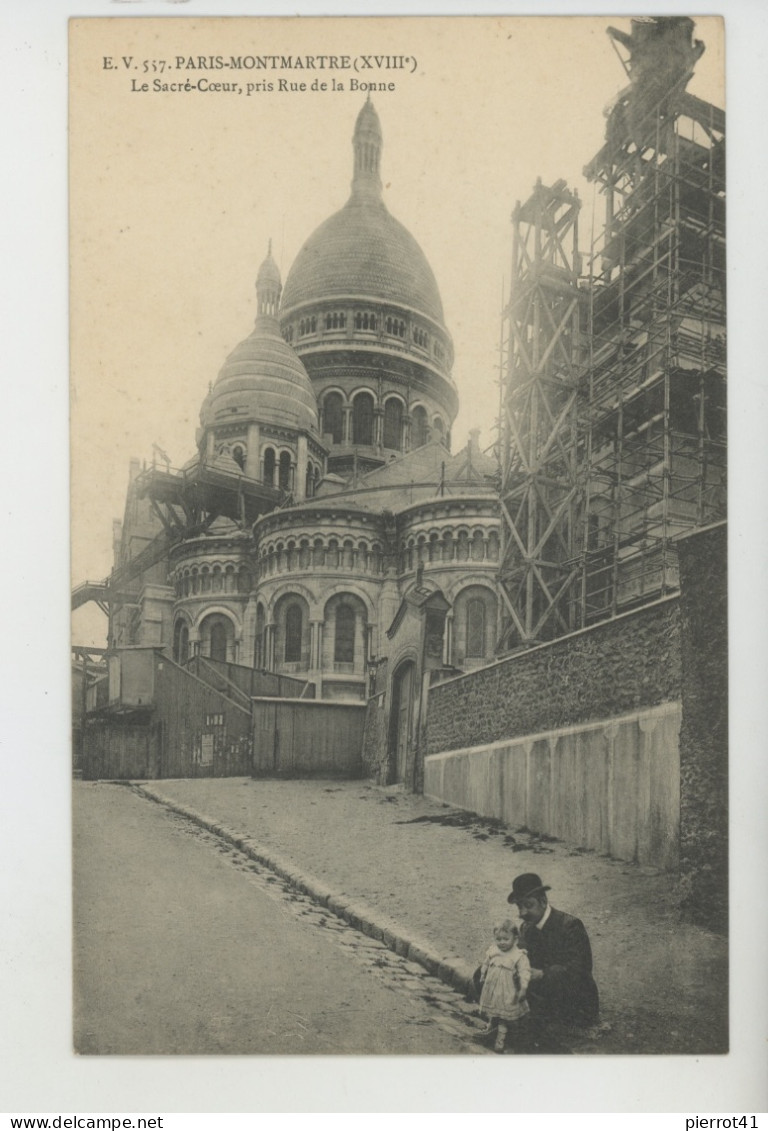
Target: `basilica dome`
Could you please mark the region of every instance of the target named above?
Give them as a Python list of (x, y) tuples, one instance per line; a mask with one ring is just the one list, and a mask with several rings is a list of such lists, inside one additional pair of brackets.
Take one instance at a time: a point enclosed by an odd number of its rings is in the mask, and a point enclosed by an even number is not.
[(377, 113), (370, 102), (366, 102), (358, 117), (353, 138), (355, 162), (351, 196), (346, 205), (319, 226), (302, 247), (289, 272), (283, 292), (281, 315), (284, 320), (295, 308), (321, 300), (351, 298), (394, 304), (419, 313), (443, 326), (443, 308), (435, 277), (419, 245), (403, 225), (391, 215), (381, 197), (379, 170), (382, 135)]
[(258, 313), (253, 331), (228, 356), (200, 412), (203, 426), (247, 419), (298, 430), (317, 432), (318, 423), (316, 397), (306, 370), (295, 352), (282, 338), (277, 320), (277, 310), (280, 294), (280, 274), (270, 252), (261, 266), (257, 279)]
[(402, 224), (393, 217), (381, 200), (373, 201), (353, 195), (345, 206), (321, 225), (306, 242), (297, 257), (286, 280), (282, 309), (284, 316), (297, 306), (328, 298), (350, 298), (392, 302), (426, 315), (442, 325), (443, 319), (442, 305), (435, 277), (419, 245)]

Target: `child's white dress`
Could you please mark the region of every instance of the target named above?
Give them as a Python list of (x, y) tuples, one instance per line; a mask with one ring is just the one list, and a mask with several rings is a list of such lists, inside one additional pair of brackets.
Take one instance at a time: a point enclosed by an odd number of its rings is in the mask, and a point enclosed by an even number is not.
[(482, 967), (483, 981), (480, 1000), (480, 1011), (489, 1018), (497, 1018), (507, 1021), (517, 1020), (529, 1013), (529, 1007), (524, 995), (530, 982), (531, 970), (527, 955), (515, 945), (509, 951), (502, 951), (494, 943), (487, 952)]

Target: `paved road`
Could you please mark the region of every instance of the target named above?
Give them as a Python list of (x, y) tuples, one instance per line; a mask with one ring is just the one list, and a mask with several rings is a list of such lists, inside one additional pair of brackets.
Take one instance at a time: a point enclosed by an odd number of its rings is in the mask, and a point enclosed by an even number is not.
[(120, 785), (74, 783), (75, 1049), (82, 1054), (249, 1054), (476, 1053), (482, 1050), (470, 1039), (477, 1030), (471, 1010), (458, 995), (409, 962), (335, 919), (216, 837)]

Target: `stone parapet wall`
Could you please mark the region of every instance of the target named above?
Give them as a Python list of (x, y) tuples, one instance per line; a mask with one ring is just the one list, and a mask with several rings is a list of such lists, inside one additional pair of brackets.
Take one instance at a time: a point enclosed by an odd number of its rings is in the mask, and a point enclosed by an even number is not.
[(680, 597), (673, 597), (513, 656), (430, 689), (425, 754), (433, 754), (604, 719), (678, 700), (681, 694)]

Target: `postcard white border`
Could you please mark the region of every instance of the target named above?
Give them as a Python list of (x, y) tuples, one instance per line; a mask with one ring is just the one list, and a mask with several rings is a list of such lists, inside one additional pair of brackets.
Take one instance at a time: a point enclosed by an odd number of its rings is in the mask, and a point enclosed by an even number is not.
[[(717, 1112), (765, 1110), (766, 914), (763, 891), (766, 859), (766, 718), (764, 685), (768, 634), (765, 593), (768, 540), (763, 523), (768, 385), (761, 339), (765, 326), (766, 158), (760, 147), (768, 105), (763, 45), (768, 41), (768, 9), (757, 0), (729, 0), (728, 5), (650, 3), (485, 3), (477, 10), (467, 2), (368, 3), (362, 0), (285, 4), (238, 0), (6, 0), (0, 15), (0, 78), (5, 135), (3, 295), (5, 411), (2, 506), (5, 528), (2, 580), (5, 595), (2, 663), (4, 771), (0, 815), (3, 830), (6, 1000), (0, 1107), (19, 1112), (548, 1112)], [(70, 16), (294, 15), (620, 14), (724, 14), (726, 23), (729, 136), (729, 338), (731, 383), (731, 647), (732, 1051), (727, 1057), (679, 1058), (470, 1059), (380, 1058), (75, 1058), (71, 1052), (70, 971), (68, 505), (68, 393), (66, 132), (67, 118), (67, 21)]]

